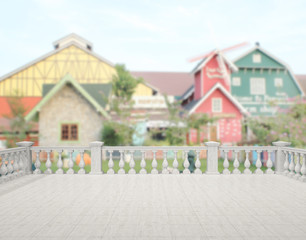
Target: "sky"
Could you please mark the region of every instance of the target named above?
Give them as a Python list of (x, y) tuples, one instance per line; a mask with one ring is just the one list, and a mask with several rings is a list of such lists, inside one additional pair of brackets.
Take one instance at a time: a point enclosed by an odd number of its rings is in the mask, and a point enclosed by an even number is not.
[(125, 64), (129, 71), (175, 71), (190, 72), (197, 63), (188, 63), (188, 59), (203, 54), (217, 48), (222, 49), (246, 41), (250, 44), (225, 54), (233, 60), (254, 46), (255, 42), (259, 42), (261, 47), (288, 64), (296, 74), (306, 74), (306, 1), (300, 0), (259, 0), (255, 1), (235, 0), (231, 1), (221, 0), (130, 0), (126, 1), (120, 0), (107, 1), (103, 0), (35, 0), (19, 1), (13, 0), (7, 1), (1, 0), (0, 5), (0, 77), (25, 64), (53, 50), (53, 42), (73, 32), (83, 37), (93, 43), (93, 51), (112, 62)]

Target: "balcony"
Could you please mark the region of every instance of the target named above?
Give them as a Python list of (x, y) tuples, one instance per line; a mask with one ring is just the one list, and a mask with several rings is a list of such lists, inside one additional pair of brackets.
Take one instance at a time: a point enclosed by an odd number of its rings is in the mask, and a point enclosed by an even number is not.
[[(2, 239), (164, 239), (305, 239), (306, 209), (306, 150), (290, 148), (287, 143), (277, 142), (268, 147), (237, 147), (221, 146), (217, 143), (209, 142), (200, 147), (108, 147), (99, 142), (92, 143), (87, 147), (32, 147), (30, 142), (21, 142), (17, 148), (0, 151), (1, 161), (0, 209), (3, 216), (0, 226)], [(194, 151), (195, 169), (190, 171), (189, 152)], [(85, 166), (84, 153), (89, 153), (91, 157), (91, 166)], [(75, 165), (75, 151), (80, 154), (79, 167)], [(266, 152), (267, 160), (262, 159), (261, 152)], [(32, 173), (32, 161), (36, 164), (36, 168)], [(220, 169), (220, 160), (223, 165)]]

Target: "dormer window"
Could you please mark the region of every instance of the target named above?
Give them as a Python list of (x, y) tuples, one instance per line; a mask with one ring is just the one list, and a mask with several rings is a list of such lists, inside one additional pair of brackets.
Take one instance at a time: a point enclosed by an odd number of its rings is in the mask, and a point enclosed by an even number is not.
[(252, 55), (253, 59), (253, 63), (261, 63), (261, 55), (259, 54), (254, 54)]

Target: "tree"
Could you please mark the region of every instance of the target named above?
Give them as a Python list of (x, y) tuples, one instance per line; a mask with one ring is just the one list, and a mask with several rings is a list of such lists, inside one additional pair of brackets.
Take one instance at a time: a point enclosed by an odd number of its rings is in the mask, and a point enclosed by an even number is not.
[(201, 129), (203, 126), (207, 126), (208, 123), (213, 123), (215, 120), (215, 118), (211, 117), (207, 114), (203, 113), (195, 113), (191, 115), (190, 115), (187, 121), (188, 121), (188, 128), (195, 129), (196, 129), (197, 133), (197, 144), (200, 144), (200, 134)]
[(167, 107), (169, 115), (169, 125), (166, 130), (166, 138), (168, 141), (170, 145), (180, 145), (185, 144), (187, 130), (186, 117), (186, 112), (182, 109), (180, 101), (176, 101), (171, 103), (166, 95), (164, 96)]
[(280, 140), (281, 141), (286, 141), (291, 142), (294, 147), (306, 147), (306, 103), (302, 100), (298, 100), (293, 106), (286, 110), (278, 113), (277, 115), (272, 117), (258, 118), (252, 118), (248, 120), (248, 125), (251, 130), (256, 137), (257, 142), (262, 145), (267, 145), (271, 144), (271, 142)]
[(9, 130), (5, 130), (4, 129), (7, 142), (6, 140), (6, 147), (8, 148), (15, 147), (17, 142), (25, 140), (32, 127), (32, 124), (25, 121), (25, 115), (27, 110), (25, 106), (23, 104), (21, 100), (22, 99), (16, 92), (16, 96), (7, 98), (7, 100), (10, 110), (10, 114), (4, 115), (4, 118), (8, 119), (10, 124), (10, 128)]
[(126, 69), (124, 65), (116, 65), (115, 67), (117, 74), (113, 76), (112, 81), (112, 91), (109, 103), (111, 111), (115, 112), (116, 116), (114, 117), (118, 118), (118, 122), (115, 122), (112, 120), (105, 122), (102, 131), (102, 141), (104, 141), (106, 145), (128, 145), (132, 143), (132, 137), (134, 133), (130, 118), (134, 103), (132, 97), (138, 84), (142, 83), (144, 79), (138, 78), (134, 78)]

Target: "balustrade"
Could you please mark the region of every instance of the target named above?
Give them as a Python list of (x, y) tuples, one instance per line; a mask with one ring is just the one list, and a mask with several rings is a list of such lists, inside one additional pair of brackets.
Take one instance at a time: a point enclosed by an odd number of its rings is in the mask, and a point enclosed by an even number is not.
[[(33, 174), (85, 174), (88, 168), (86, 168), (84, 156), (87, 152), (91, 152), (91, 174), (102, 174), (102, 161), (106, 161), (103, 168), (106, 174), (137, 174), (135, 173), (144, 174), (180, 174), (178, 173), (188, 174), (192, 173), (199, 174), (203, 174), (202, 165), (201, 161), (207, 161), (207, 168), (205, 173), (210, 174), (219, 174), (218, 167), (221, 159), (223, 168), (222, 174), (253, 174), (274, 174), (274, 168), (278, 159), (278, 169), (284, 174), (301, 181), (306, 182), (306, 150), (286, 147), (288, 143), (281, 142), (279, 146), (277, 141), (274, 146), (219, 146), (219, 144), (214, 142), (209, 142), (204, 146), (199, 147), (185, 146), (154, 146), (150, 147), (134, 146), (105, 146), (100, 142), (91, 143), (89, 147), (33, 147), (30, 142), (21, 142), (26, 147), (21, 147), (0, 151), (1, 164), (0, 169), (1, 178), (0, 181), (4, 182), (32, 172), (32, 151), (35, 169)], [(78, 155), (78, 163), (76, 164), (76, 155)], [(223, 158), (219, 159), (219, 152)], [(204, 159), (204, 155), (208, 156)]]

